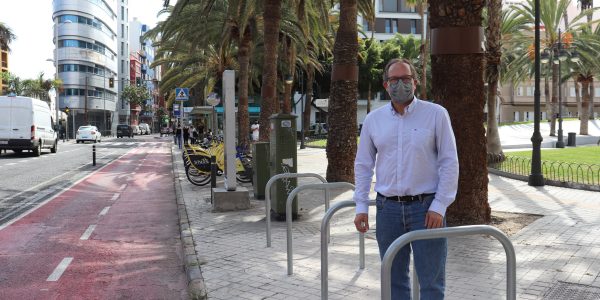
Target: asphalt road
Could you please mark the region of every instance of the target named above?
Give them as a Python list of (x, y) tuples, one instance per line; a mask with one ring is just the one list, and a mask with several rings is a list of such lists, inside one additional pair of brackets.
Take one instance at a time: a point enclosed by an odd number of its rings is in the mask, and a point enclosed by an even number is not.
[[(123, 138), (104, 138), (103, 142), (95, 144), (91, 143), (77, 144), (72, 140), (68, 142), (59, 142), (57, 153), (52, 153), (48, 150), (43, 151), (41, 157), (35, 157), (29, 152), (17, 154), (9, 150), (5, 153), (0, 153), (0, 229), (4, 227), (7, 223), (40, 204), (94, 171), (116, 159), (128, 151), (151, 142), (160, 141), (152, 136), (147, 137)], [(96, 166), (92, 165), (92, 146), (96, 145)]]

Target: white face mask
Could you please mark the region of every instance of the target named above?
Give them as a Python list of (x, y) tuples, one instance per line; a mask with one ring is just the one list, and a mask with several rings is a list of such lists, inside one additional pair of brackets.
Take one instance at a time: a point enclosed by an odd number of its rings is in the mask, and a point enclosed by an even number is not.
[(414, 97), (412, 81), (408, 83), (404, 83), (402, 80), (398, 80), (396, 84), (388, 83), (387, 90), (392, 100), (393, 101), (399, 104), (405, 104), (411, 101)]

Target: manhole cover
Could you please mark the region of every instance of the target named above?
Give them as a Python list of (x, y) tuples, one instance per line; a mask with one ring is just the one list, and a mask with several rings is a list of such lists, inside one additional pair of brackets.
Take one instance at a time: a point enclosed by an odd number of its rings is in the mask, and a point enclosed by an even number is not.
[(595, 300), (600, 299), (600, 288), (592, 286), (566, 282), (559, 282), (551, 288), (544, 295), (543, 299), (557, 299), (564, 300), (568, 299), (585, 300)]

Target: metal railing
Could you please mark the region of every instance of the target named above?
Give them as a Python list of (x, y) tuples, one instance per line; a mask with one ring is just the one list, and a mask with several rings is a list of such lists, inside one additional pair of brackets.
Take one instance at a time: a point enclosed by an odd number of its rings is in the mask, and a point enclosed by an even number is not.
[(494, 227), (486, 225), (471, 225), (469, 226), (464, 226), (445, 228), (422, 230), (413, 231), (402, 235), (393, 242), (388, 248), (382, 260), (381, 273), (381, 294), (383, 300), (391, 300), (391, 272), (393, 260), (401, 248), (413, 241), (417, 240), (441, 238), (452, 237), (467, 235), (483, 234), (492, 236), (502, 243), (507, 257), (507, 300), (516, 300), (516, 256), (514, 248), (509, 238), (501, 231)]
[(266, 223), (266, 237), (267, 247), (271, 247), (271, 228), (270, 224), (271, 222), (270, 217), (271, 203), (270, 199), (271, 189), (272, 184), (279, 179), (288, 178), (311, 177), (317, 178), (323, 182), (323, 184), (327, 182), (325, 178), (318, 174), (314, 173), (283, 173), (281, 174), (277, 174), (269, 179), (265, 186), (265, 201)]
[[(292, 205), (293, 201), (297, 194), (304, 190), (313, 189), (311, 190), (321, 189), (325, 190), (325, 212), (327, 212), (329, 208), (330, 196), (330, 190), (336, 188), (349, 188), (354, 190), (355, 186), (353, 184), (346, 182), (336, 182), (332, 183), (310, 184), (300, 186), (295, 188), (288, 196), (286, 202), (286, 212), (287, 234), (287, 261), (288, 275), (293, 275), (293, 257), (292, 234)], [(329, 233), (329, 227), (327, 227), (326, 231), (327, 237)]]
[[(328, 234), (329, 224), (334, 214), (342, 208), (353, 207), (356, 205), (354, 201), (350, 200), (346, 200), (335, 203), (326, 213), (322, 220), (321, 227), (321, 299), (325, 300), (328, 299)], [(359, 269), (365, 269), (365, 250), (364, 233), (359, 233)], [(376, 205), (376, 201), (369, 201), (369, 206), (373, 206)]]
[[(596, 164), (575, 163), (552, 161), (542, 161), (542, 172), (545, 179), (559, 182), (563, 182), (587, 185), (600, 187), (600, 165)], [(516, 175), (527, 176), (531, 173), (531, 158), (511, 156), (496, 155), (488, 153), (488, 167)]]

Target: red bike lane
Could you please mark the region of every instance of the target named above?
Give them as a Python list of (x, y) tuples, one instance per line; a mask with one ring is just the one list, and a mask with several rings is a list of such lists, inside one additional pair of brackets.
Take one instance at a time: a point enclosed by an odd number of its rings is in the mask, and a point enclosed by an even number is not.
[(0, 299), (187, 299), (187, 286), (179, 234), (176, 198), (174, 188), (170, 150), (168, 143), (152, 143), (133, 149), (120, 158), (94, 173), (19, 220), (0, 230)]

